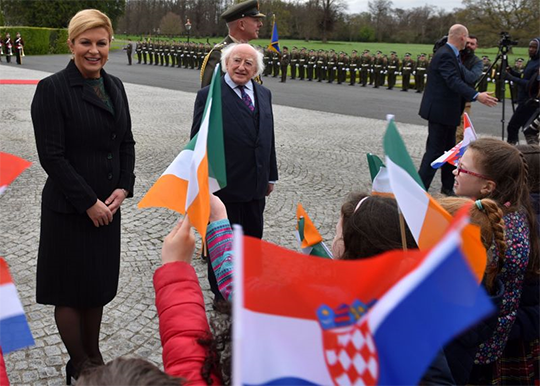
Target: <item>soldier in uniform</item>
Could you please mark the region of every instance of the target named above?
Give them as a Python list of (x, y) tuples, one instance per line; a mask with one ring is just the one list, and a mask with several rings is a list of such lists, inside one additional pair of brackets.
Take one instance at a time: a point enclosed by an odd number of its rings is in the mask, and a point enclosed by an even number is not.
[(268, 71), (270, 66), (271, 69), (271, 60), (270, 49), (268, 48), (264, 48), (263, 51), (263, 63), (265, 67), (264, 69), (263, 76), (268, 76)]
[(298, 67), (298, 57), (299, 57), (296, 46), (293, 46), (290, 56), (291, 78), (292, 80), (296, 79), (296, 75)]
[(381, 80), (381, 75), (383, 64), (384, 64), (381, 51), (377, 51), (375, 57), (373, 61), (373, 88), (379, 88), (379, 87)]
[(315, 51), (311, 48), (308, 55), (307, 64), (307, 77), (308, 81), (313, 81), (314, 71), (317, 61), (317, 56), (315, 55)]
[(340, 84), (346, 80), (346, 76), (348, 65), (348, 57), (347, 57), (345, 52), (341, 51), (339, 54), (336, 67), (337, 67), (337, 83)]
[(16, 37), (14, 44), (14, 47), (16, 56), (16, 60), (17, 64), (21, 65), (22, 63), (22, 58), (24, 55), (24, 41), (21, 36), (19, 32), (17, 32)]
[(217, 44), (205, 58), (201, 71), (201, 88), (210, 84), (213, 72), (221, 57), (221, 51), (227, 44), (234, 43), (246, 43), (258, 37), (259, 30), (263, 24), (262, 19), (266, 16), (259, 12), (259, 7), (258, 0), (250, 0), (237, 4), (235, 4), (226, 10), (220, 17), (226, 21), (229, 33), (227, 37), (221, 42)]
[(386, 54), (383, 54), (382, 59), (383, 59), (382, 62), (383, 62), (381, 71), (380, 80), (379, 86), (384, 86), (386, 79), (387, 70), (388, 58)]
[(136, 50), (137, 60), (138, 60), (137, 64), (141, 64), (142, 60), (142, 43), (139, 39), (136, 44)]
[(288, 47), (284, 46), (281, 55), (280, 59), (281, 73), (281, 82), (285, 83), (288, 71), (288, 67), (290, 62), (290, 57), (288, 51)]
[(124, 49), (126, 52), (128, 59), (128, 65), (132, 65), (132, 60), (133, 44), (131, 40), (132, 39), (128, 39), (128, 43), (124, 48)]
[(280, 73), (280, 56), (278, 52), (276, 50), (272, 55), (272, 60), (273, 64), (272, 75), (273, 77), (277, 77)]
[(374, 66), (376, 58), (374, 54), (373, 56), (370, 56), (369, 77), (369, 85), (373, 85), (374, 83), (374, 75), (375, 77), (374, 70)]
[(143, 38), (141, 45), (141, 52), (143, 63), (143, 64), (147, 64), (147, 53), (148, 47), (147, 43)]
[(163, 56), (164, 64), (167, 68), (169, 66), (170, 58), (170, 47), (169, 43), (165, 41), (164, 43), (163, 41)]
[(389, 59), (388, 60), (387, 68), (388, 76), (388, 85), (387, 89), (392, 90), (396, 83), (397, 72), (399, 72), (400, 68), (400, 62), (396, 52), (391, 50), (391, 54)]
[(304, 80), (307, 64), (307, 55), (306, 50), (308, 50), (304, 47), (303, 47), (300, 52), (298, 58), (299, 78), (299, 80)]
[(407, 92), (410, 87), (410, 77), (412, 73), (413, 73), (415, 68), (413, 60), (411, 59), (411, 55), (410, 53), (406, 53), (402, 62), (401, 72), (402, 74), (402, 89), (401, 91)]
[(479, 92), (483, 92), (487, 91), (488, 81), (490, 81), (490, 78), (488, 74), (487, 76), (487, 73), (491, 65), (491, 63), (488, 56), (483, 56), (482, 59), (482, 66), (483, 66), (482, 70), (482, 74), (481, 81), (478, 85), (478, 90)]
[(316, 69), (316, 75), (318, 82), (321, 82), (322, 80), (326, 80), (326, 70), (325, 70), (327, 63), (326, 64), (327, 59), (326, 55), (324, 51), (325, 50), (320, 49), (318, 52), (317, 58)]
[(421, 94), (424, 90), (425, 84), (425, 77), (427, 73), (427, 69), (428, 65), (426, 57), (426, 54), (422, 53), (418, 59), (416, 67), (416, 76), (415, 80), (416, 86), (416, 92)]
[(357, 70), (358, 70), (360, 63), (360, 57), (357, 56), (357, 52), (356, 50), (352, 50), (351, 56), (349, 59), (349, 68), (350, 80), (349, 85), (354, 86), (356, 79)]
[(6, 32), (4, 42), (5, 52), (7, 64), (11, 62), (11, 57), (13, 54), (13, 43), (11, 39), (10, 34), (9, 32)]
[(336, 55), (334, 50), (332, 48), (328, 54), (327, 65), (328, 83), (333, 83), (335, 77), (337, 66), (336, 68), (337, 62), (337, 55)]
[(366, 87), (367, 83), (368, 83), (369, 73), (371, 62), (371, 56), (369, 55), (370, 51), (366, 49), (363, 53), (360, 61), (361, 65), (360, 77), (359, 82), (362, 86), (362, 87)]
[(161, 44), (159, 40), (156, 40), (154, 44), (154, 52), (153, 50), (154, 58), (154, 65), (159, 65), (160, 61), (160, 49)]

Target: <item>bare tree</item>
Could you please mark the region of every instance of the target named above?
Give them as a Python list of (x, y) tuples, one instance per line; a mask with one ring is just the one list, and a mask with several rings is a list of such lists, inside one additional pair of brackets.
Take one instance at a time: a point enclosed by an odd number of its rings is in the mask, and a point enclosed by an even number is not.
[(391, 0), (374, 0), (368, 2), (368, 7), (369, 11), (373, 16), (374, 25), (377, 38), (377, 41), (383, 41), (383, 36), (385, 28), (385, 24), (391, 19), (390, 15), (392, 8), (392, 4), (393, 4)]
[(179, 35), (182, 29), (182, 21), (180, 18), (180, 16), (172, 12), (168, 12), (161, 20), (160, 24), (160, 28), (161, 34), (168, 35)]

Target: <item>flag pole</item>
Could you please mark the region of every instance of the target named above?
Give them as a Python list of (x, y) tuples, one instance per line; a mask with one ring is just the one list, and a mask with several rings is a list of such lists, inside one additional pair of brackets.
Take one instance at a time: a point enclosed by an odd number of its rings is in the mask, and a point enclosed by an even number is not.
[(407, 251), (408, 250), (407, 245), (406, 235), (405, 226), (404, 216), (399, 207), (398, 206), (399, 221), (401, 237), (402, 247), (403, 251)]

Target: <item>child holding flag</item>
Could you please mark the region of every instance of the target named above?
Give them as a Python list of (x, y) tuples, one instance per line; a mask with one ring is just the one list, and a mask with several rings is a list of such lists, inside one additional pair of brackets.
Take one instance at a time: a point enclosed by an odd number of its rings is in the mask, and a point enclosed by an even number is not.
[(536, 359), (531, 356), (531, 351), (538, 353), (538, 345), (531, 348), (528, 341), (512, 342), (512, 347), (507, 346), (509, 335), (516, 320), (525, 278), (538, 277), (539, 267), (539, 242), (536, 231), (536, 220), (531, 207), (528, 185), (528, 167), (522, 155), (515, 147), (493, 138), (482, 138), (470, 144), (454, 173), (455, 177), (454, 189), (456, 194), (477, 198), (490, 198), (496, 201), (504, 213), (507, 249), (500, 277), (505, 287), (503, 298), (503, 305), (500, 310), (497, 326), (490, 338), (480, 345), (475, 357), (475, 364), (468, 383), (475, 384), (500, 384), (521, 382), (528, 385), (532, 380), (526, 380)]

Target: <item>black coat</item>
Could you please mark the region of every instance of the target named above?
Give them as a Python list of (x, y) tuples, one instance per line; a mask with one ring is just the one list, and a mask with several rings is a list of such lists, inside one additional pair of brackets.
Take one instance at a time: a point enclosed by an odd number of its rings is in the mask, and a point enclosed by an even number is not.
[(454, 52), (448, 44), (446, 44), (438, 49), (433, 58), (429, 67), (426, 87), (423, 96), (419, 112), (420, 116), (428, 121), (445, 125), (452, 125), (457, 127), (460, 123), (461, 117), (464, 107), (466, 101), (472, 101), (477, 92), (463, 81), (460, 65)]
[[(276, 181), (278, 177), (274, 133), (274, 125), (270, 91), (253, 81), (256, 107), (258, 114), (258, 122), (256, 119), (236, 93), (229, 87), (223, 78), (221, 78), (223, 127), (227, 181), (227, 186), (216, 193), (225, 203), (233, 203), (246, 202), (264, 198), (266, 193), (269, 181)], [(199, 130), (209, 89), (209, 85), (198, 92), (195, 104), (191, 139)]]
[(82, 213), (95, 204), (97, 199), (105, 201), (116, 188), (126, 189), (132, 196), (135, 180), (134, 169), (135, 155), (130, 116), (126, 93), (121, 81), (102, 70), (105, 87), (114, 106), (114, 114), (110, 112), (105, 104), (86, 82), (72, 60), (65, 69), (42, 80), (38, 84), (31, 108), (37, 148), (41, 164), (48, 176), (43, 192), (43, 204), (56, 212), (65, 213)]

